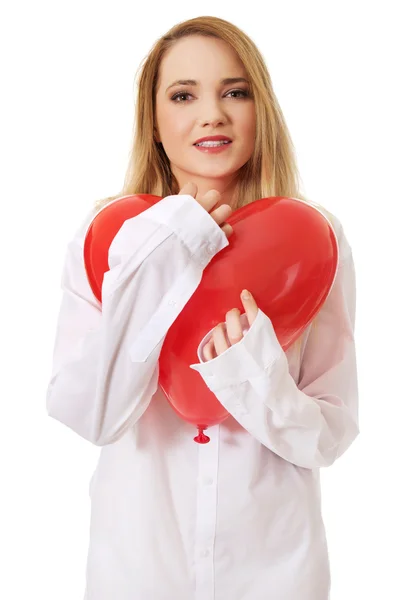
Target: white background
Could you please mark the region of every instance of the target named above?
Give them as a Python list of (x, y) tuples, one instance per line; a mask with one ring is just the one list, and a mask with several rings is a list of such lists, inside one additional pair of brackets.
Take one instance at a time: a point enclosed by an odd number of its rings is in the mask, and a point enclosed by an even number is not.
[(155, 40), (176, 22), (202, 15), (214, 15), (230, 20), (251, 36), (263, 53), (295, 145), (305, 194), (339, 216), (352, 247), (356, 264), (358, 297), (357, 316), (361, 434), (353, 446), (335, 465), (323, 472), (324, 511), (332, 566), (332, 600), (400, 599), (399, 562), (399, 376), (399, 237), (398, 228), (399, 182), (399, 46), (394, 1), (247, 1), (237, 6), (216, 1), (155, 3), (116, 0), (112, 1), (33, 1), (5, 3), (0, 13), (1, 87), (1, 280), (1, 329), (0, 536), (1, 561), (0, 598), (9, 600), (37, 597), (43, 600), (80, 600), (83, 596), (90, 510), (88, 484), (100, 451), (45, 414), (45, 395), (50, 373), (53, 338), (61, 294), (59, 284), (66, 245), (94, 201), (121, 190), (131, 137), (135, 71)]

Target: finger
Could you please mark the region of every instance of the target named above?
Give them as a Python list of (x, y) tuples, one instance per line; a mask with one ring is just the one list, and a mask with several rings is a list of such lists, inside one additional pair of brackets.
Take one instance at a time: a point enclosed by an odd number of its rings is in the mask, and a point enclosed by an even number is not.
[(250, 326), (251, 326), (255, 319), (257, 315), (258, 311), (258, 307), (252, 294), (247, 290), (243, 290), (241, 294), (241, 298), (243, 306), (245, 310)]
[(214, 344), (216, 354), (218, 356), (224, 352), (229, 348), (229, 343), (226, 336), (225, 331), (225, 324), (219, 324), (213, 331), (213, 336), (212, 336)]
[(220, 200), (221, 196), (220, 192), (219, 191), (215, 189), (211, 189), (201, 196), (202, 200), (203, 200), (208, 203), (214, 203), (214, 204)]
[(217, 190), (211, 189), (213, 190), (210, 190), (205, 194), (199, 198), (199, 201), (202, 205), (205, 210), (210, 213), (215, 206), (221, 201), (221, 195), (219, 191)]
[(182, 188), (179, 192), (179, 195), (191, 195), (195, 199), (198, 191), (197, 185), (193, 182), (187, 182)]
[(210, 216), (215, 220), (217, 224), (222, 224), (232, 213), (232, 209), (229, 205), (225, 204), (224, 204), (215, 209), (214, 211), (210, 212)]
[(235, 308), (226, 313), (226, 322), (227, 336), (231, 345), (235, 344), (240, 341), (243, 337), (243, 332), (240, 320), (240, 313), (239, 309)]
[(214, 346), (213, 340), (211, 337), (210, 341), (205, 344), (203, 348), (203, 355), (205, 360), (207, 361), (211, 360), (216, 357), (215, 347)]
[(227, 224), (223, 225), (221, 225), (221, 228), (224, 232), (227, 238), (228, 238), (232, 235), (233, 231), (233, 229), (231, 225)]

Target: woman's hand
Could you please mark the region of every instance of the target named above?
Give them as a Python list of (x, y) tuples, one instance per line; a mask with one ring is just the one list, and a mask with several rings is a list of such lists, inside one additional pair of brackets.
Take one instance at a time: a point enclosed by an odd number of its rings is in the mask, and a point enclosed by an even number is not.
[(187, 182), (180, 191), (178, 195), (187, 194), (193, 197), (210, 215), (221, 228), (228, 239), (233, 232), (232, 226), (224, 222), (232, 213), (232, 208), (227, 204), (222, 204), (214, 209), (214, 207), (221, 201), (221, 194), (216, 190), (209, 190), (206, 194), (202, 195), (198, 194), (198, 189), (196, 184), (192, 182)]
[[(218, 324), (214, 330), (211, 338), (203, 348), (203, 355), (206, 362), (218, 356), (228, 349), (232, 345), (240, 341), (244, 336), (239, 317), (241, 313), (239, 309), (235, 308), (226, 313), (226, 327), (224, 323)], [(242, 303), (246, 313), (250, 327), (258, 314), (258, 307), (252, 295), (247, 290), (243, 290), (241, 297)]]

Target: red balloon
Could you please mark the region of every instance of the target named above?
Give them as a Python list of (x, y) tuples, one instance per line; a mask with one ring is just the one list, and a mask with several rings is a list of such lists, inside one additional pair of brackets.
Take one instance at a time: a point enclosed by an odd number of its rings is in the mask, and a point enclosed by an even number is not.
[[(174, 410), (186, 421), (198, 427), (199, 433), (195, 440), (203, 444), (210, 440), (203, 432), (207, 427), (221, 423), (229, 414), (206, 385), (199, 373), (189, 368), (191, 364), (198, 362), (197, 350), (200, 342), (209, 331), (225, 319), (226, 312), (235, 307), (241, 308), (240, 293), (245, 288), (252, 292), (259, 307), (271, 320), (283, 350), (287, 350), (299, 337), (320, 309), (333, 284), (338, 264), (338, 244), (334, 230), (322, 212), (302, 200), (284, 197), (271, 197), (258, 200), (236, 210), (227, 220), (233, 227), (234, 232), (229, 239), (229, 245), (217, 254), (205, 269), (200, 284), (168, 331), (161, 351), (159, 363), (160, 370), (159, 383)], [(124, 197), (105, 206), (94, 218), (87, 232), (84, 249), (86, 271), (94, 294), (100, 301), (102, 280), (108, 268), (108, 250), (112, 240), (125, 220), (141, 212), (162, 198), (143, 194)]]
[(159, 201), (162, 198), (154, 195), (142, 194), (124, 196), (111, 201), (98, 211), (92, 220), (87, 230), (84, 245), (84, 260), (86, 272), (91, 288), (96, 298), (101, 302), (102, 298), (102, 286), (104, 275), (110, 268), (108, 262), (108, 252), (112, 241), (125, 221), (130, 218), (136, 216)]

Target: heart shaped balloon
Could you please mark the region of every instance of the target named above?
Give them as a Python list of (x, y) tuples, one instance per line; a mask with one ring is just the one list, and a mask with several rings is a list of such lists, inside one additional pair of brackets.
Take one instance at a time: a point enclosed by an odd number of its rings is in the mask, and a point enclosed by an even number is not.
[[(321, 211), (304, 201), (286, 197), (271, 197), (257, 200), (235, 211), (226, 221), (233, 226), (233, 233), (229, 239), (229, 245), (217, 254), (205, 269), (200, 284), (168, 331), (162, 347), (159, 363), (159, 383), (174, 410), (186, 421), (198, 426), (199, 434), (194, 440), (204, 443), (210, 439), (202, 433), (208, 427), (222, 422), (229, 414), (206, 385), (199, 373), (189, 367), (198, 361), (197, 349), (204, 336), (219, 323), (225, 321), (226, 312), (235, 307), (240, 308), (240, 292), (246, 288), (252, 292), (259, 307), (271, 320), (282, 348), (286, 350), (296, 341), (320, 309), (333, 285), (338, 263), (338, 243), (332, 226)], [(86, 272), (94, 294), (100, 301), (102, 280), (108, 268), (108, 250), (112, 240), (125, 220), (138, 214), (162, 198), (144, 194), (123, 197), (108, 204), (94, 217), (86, 235), (84, 250)]]
[(114, 199), (100, 209), (90, 223), (86, 232), (84, 244), (84, 260), (85, 268), (89, 283), (96, 298), (101, 302), (102, 296), (102, 284), (104, 275), (110, 268), (108, 262), (108, 252), (112, 241), (123, 224), (128, 219), (136, 216), (159, 201), (162, 197), (153, 195), (146, 194), (138, 195), (129, 195)]

